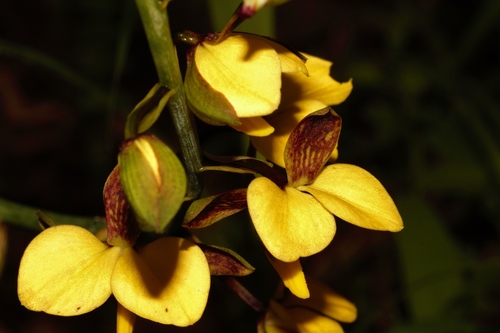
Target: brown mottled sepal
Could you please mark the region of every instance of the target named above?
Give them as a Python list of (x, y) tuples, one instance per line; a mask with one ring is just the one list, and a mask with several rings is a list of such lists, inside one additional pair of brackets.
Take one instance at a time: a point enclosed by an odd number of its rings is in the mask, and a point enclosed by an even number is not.
[(200, 199), (193, 202), (188, 209), (185, 216), (183, 226), (187, 228), (193, 229), (206, 227), (240, 211), (247, 208), (246, 195), (246, 189), (237, 189), (217, 195)]
[(129, 214), (129, 210), (130, 206), (127, 200), (126, 196), (120, 181), (119, 166), (116, 166), (110, 174), (104, 186), (103, 195), (106, 216), (107, 236), (107, 240), (108, 244), (115, 246), (129, 245), (130, 246), (134, 244), (140, 232), (137, 222)]
[(209, 266), (211, 275), (244, 276), (251, 274), (255, 269), (248, 262), (235, 252), (229, 249), (221, 247), (202, 244), (197, 244), (203, 251), (207, 259)]
[(341, 128), (341, 118), (330, 107), (312, 113), (303, 119), (293, 130), (287, 142), (285, 149), (285, 163), (288, 179), (288, 185), (296, 187), (312, 183), (320, 172), (330, 157), (337, 144)]

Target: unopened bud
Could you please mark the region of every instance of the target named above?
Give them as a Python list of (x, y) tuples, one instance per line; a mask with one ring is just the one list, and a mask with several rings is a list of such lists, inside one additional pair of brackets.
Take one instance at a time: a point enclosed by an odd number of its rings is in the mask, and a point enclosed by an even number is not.
[(120, 177), (125, 193), (142, 230), (162, 233), (176, 214), (185, 197), (187, 183), (185, 171), (180, 161), (172, 150), (155, 136), (150, 134), (142, 134), (135, 138), (124, 142), (119, 155)]

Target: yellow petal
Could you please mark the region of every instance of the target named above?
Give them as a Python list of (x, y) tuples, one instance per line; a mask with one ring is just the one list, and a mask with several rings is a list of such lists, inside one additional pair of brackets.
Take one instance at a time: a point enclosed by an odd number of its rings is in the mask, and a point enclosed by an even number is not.
[(284, 46), (276, 42), (271, 39), (266, 38), (256, 35), (251, 35), (250, 33), (249, 38), (254, 38), (259, 39), (272, 46), (276, 51), (279, 57), (281, 66), (281, 73), (301, 73), (305, 76), (308, 76), (308, 69), (306, 65), (306, 61), (305, 56), (302, 58)]
[(308, 285), (311, 293), (311, 297), (307, 299), (301, 299), (291, 296), (286, 299), (284, 305), (291, 308), (297, 308), (301, 307), (311, 309), (315, 312), (324, 316), (343, 322), (351, 323), (357, 318), (357, 310), (354, 304), (336, 293), (330, 288), (316, 279), (309, 276), (307, 278), (309, 283)]
[(310, 76), (307, 77), (300, 73), (284, 73), (282, 80), (282, 97), (280, 107), (285, 107), (289, 104), (302, 99), (315, 99), (320, 101), (327, 105), (336, 105), (342, 103), (349, 95), (352, 90), (352, 84), (351, 80), (344, 83), (340, 83), (334, 80), (330, 75), (330, 68), (332, 63), (326, 60), (320, 58), (305, 54), (308, 59), (306, 65)]
[(310, 193), (328, 210), (335, 215), (348, 222), (364, 228), (377, 230), (400, 231), (403, 227), (403, 223), (400, 215), (392, 199), (380, 182), (375, 177), (365, 170), (357, 166), (345, 164), (333, 164), (326, 167), (311, 185), (299, 187), (302, 190)]
[(278, 112), (266, 117), (266, 121), (275, 129), (273, 133), (267, 136), (259, 137), (251, 136), (250, 139), (255, 148), (265, 157), (274, 163), (284, 168), (284, 152), (287, 140), (295, 126), (307, 115), (317, 110), (324, 109), (327, 105), (317, 100), (301, 100), (290, 105), (286, 108), (278, 111)]
[(276, 51), (268, 44), (261, 40), (254, 38), (246, 38), (245, 35), (235, 34), (216, 44), (205, 42), (197, 46), (195, 53), (195, 63), (201, 76), (213, 89), (223, 94), (234, 108), (237, 117), (254, 117), (268, 115), (278, 108), (281, 96), (281, 69), (280, 60)]
[(117, 309), (117, 328), (116, 332), (119, 333), (131, 333), (133, 332), (136, 316), (136, 314), (130, 311), (125, 308), (119, 303), (118, 302)]
[(297, 332), (302, 333), (342, 333), (344, 332), (342, 328), (339, 323), (332, 319), (327, 317), (322, 316), (314, 312), (307, 309), (301, 308), (291, 308), (287, 310), (293, 319), (297, 326)]
[(237, 126), (231, 126), (235, 129), (248, 135), (253, 136), (260, 137), (267, 136), (272, 133), (273, 133), (274, 129), (268, 122), (261, 117), (252, 117), (250, 118), (240, 118), (241, 125)]
[(43, 311), (50, 314), (65, 316), (71, 316), (86, 313), (100, 306), (107, 300), (111, 293), (110, 281), (113, 268), (120, 253), (120, 248), (107, 246), (98, 240), (92, 233), (80, 227), (67, 225), (61, 225), (48, 228), (37, 236), (28, 246), (21, 260), (18, 278), (18, 295), (22, 305), (33, 311)]
[(282, 261), (289, 262), (295, 261), (301, 257), (310, 256), (322, 250), (330, 243), (334, 236), (336, 228), (333, 216), (327, 211), (311, 196), (287, 186), (282, 190), (270, 180), (264, 177), (260, 177), (253, 180), (249, 185), (247, 193), (247, 202), (250, 215), (255, 228), (260, 238), (269, 252), (276, 258)]
[(267, 257), (272, 265), (278, 273), (284, 284), (295, 296), (304, 299), (310, 298), (310, 295), (304, 274), (301, 265), (300, 260), (295, 260), (297, 261), (287, 263), (279, 260), (273, 257), (266, 252)]
[(288, 311), (280, 304), (274, 300), (270, 300), (266, 313), (262, 321), (259, 322), (258, 331), (259, 333), (263, 332), (268, 333), (290, 333), (297, 332), (297, 328), (292, 317), (290, 315)]
[(125, 248), (117, 263), (111, 280), (112, 290), (118, 302), (131, 311), (144, 318), (164, 324), (171, 324), (184, 327), (192, 324), (199, 320), (206, 306), (210, 285), (210, 274), (208, 264), (202, 250), (192, 242), (179, 238), (169, 237), (159, 239), (141, 249), (138, 254), (131, 248)]

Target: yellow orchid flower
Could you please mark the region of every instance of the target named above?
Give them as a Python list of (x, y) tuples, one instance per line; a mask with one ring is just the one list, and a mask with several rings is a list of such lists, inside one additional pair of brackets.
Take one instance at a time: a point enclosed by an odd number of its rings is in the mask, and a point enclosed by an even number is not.
[(307, 299), (303, 299), (297, 298), (292, 295), (288, 295), (285, 299), (280, 301), (271, 300), (264, 316), (258, 323), (258, 333), (340, 333), (344, 332), (339, 322), (351, 323), (357, 318), (357, 310), (354, 304), (337, 294), (327, 286), (315, 279), (308, 277), (309, 284), (311, 289), (311, 297)]
[(260, 136), (269, 134), (274, 130), (261, 117), (270, 114), (277, 109), (281, 100), (282, 73), (296, 73), (305, 77), (308, 73), (302, 56), (292, 52), (278, 43), (266, 38), (249, 34), (234, 33), (220, 41), (215, 34), (209, 35), (191, 49), (188, 53), (188, 65), (185, 79), (186, 95), (192, 110), (201, 120), (214, 125), (228, 125), (252, 135)]
[(402, 219), (392, 199), (379, 181), (368, 172), (356, 166), (347, 164), (333, 164), (325, 166), (333, 150), (337, 146), (341, 125), (341, 119), (332, 109), (326, 108), (310, 114), (299, 123), (288, 138), (285, 150), (286, 177), (263, 161), (250, 158), (234, 158), (226, 167), (257, 173), (261, 175), (251, 181), (247, 189), (238, 189), (194, 201), (186, 213), (183, 226), (187, 228), (199, 228), (206, 227), (244, 209), (248, 208), (253, 225), (266, 249), (269, 260), (282, 279), (285, 285), (296, 297), (307, 298), (310, 294), (298, 259), (320, 252), (332, 241), (336, 231), (335, 216), (361, 227), (377, 230), (398, 231), (403, 228)]
[(377, 179), (366, 171), (354, 165), (342, 164), (334, 164), (324, 167), (338, 141), (341, 123), (340, 117), (329, 108), (314, 113), (303, 119), (290, 135), (285, 150), (285, 164), (288, 182), (278, 184), (266, 177), (256, 177), (249, 185), (247, 191), (247, 204), (253, 224), (262, 242), (273, 257), (285, 262), (293, 262), (302, 257), (310, 256), (323, 250), (333, 239), (336, 229), (334, 215), (346, 221), (365, 228), (377, 230), (400, 231), (403, 227), (402, 219), (392, 199)]
[[(255, 136), (250, 137), (252, 143), (257, 150), (265, 157), (274, 163), (282, 167), (286, 166), (285, 165), (283, 154), (288, 137), (297, 124), (311, 112), (322, 109), (328, 106), (341, 104), (347, 98), (352, 90), (352, 80), (342, 83), (340, 83), (334, 80), (330, 75), (331, 62), (308, 54), (304, 54), (307, 58), (306, 66), (308, 70), (309, 76), (297, 75), (294, 73), (284, 73), (282, 80), (283, 84), (282, 89), (282, 96), (280, 105), (277, 111), (270, 115), (265, 117), (265, 120), (276, 130), (268, 136), (259, 137)], [(332, 162), (337, 159), (338, 153), (337, 149), (334, 149), (330, 158)]]
[(130, 332), (133, 325), (133, 317), (131, 313), (159, 323), (186, 326), (193, 324), (200, 318), (206, 305), (210, 284), (210, 272), (206, 257), (201, 249), (190, 241), (175, 237), (164, 237), (142, 247), (133, 247), (139, 231), (137, 224), (132, 223), (128, 214), (129, 207), (119, 180), (118, 168), (115, 169), (107, 180), (104, 191), (108, 237), (107, 244), (103, 243), (94, 235), (81, 227), (69, 225), (61, 225), (48, 228), (35, 237), (26, 249), (20, 264), (18, 279), (18, 295), (22, 305), (31, 310), (62, 316), (72, 316), (86, 313), (100, 306), (113, 294), (120, 305), (117, 320), (118, 332)]

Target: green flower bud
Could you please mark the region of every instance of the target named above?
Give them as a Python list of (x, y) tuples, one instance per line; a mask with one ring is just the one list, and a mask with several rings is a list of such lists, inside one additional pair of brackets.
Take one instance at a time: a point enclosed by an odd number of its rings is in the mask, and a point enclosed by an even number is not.
[(125, 141), (122, 145), (118, 158), (120, 170), (120, 179), (128, 200), (143, 231), (151, 231), (162, 233), (176, 214), (185, 197), (187, 182), (185, 172), (181, 163), (175, 154), (167, 145), (151, 134), (143, 134), (131, 140)]

